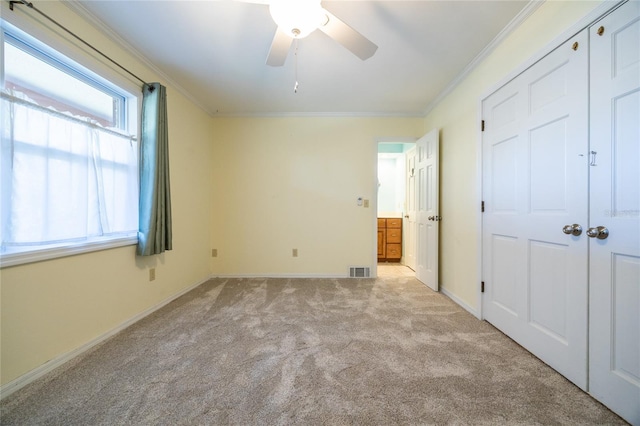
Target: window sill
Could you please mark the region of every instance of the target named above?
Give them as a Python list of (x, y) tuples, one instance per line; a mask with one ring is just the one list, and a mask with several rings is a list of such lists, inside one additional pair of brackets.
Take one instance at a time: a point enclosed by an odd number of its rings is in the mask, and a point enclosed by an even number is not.
[(112, 237), (107, 237), (85, 241), (80, 243), (60, 245), (54, 247), (50, 246), (45, 248), (35, 249), (30, 248), (26, 250), (7, 252), (0, 254), (0, 268), (15, 266), (41, 261), (76, 255), (86, 253), (131, 245), (135, 245), (138, 241), (136, 235), (130, 236)]

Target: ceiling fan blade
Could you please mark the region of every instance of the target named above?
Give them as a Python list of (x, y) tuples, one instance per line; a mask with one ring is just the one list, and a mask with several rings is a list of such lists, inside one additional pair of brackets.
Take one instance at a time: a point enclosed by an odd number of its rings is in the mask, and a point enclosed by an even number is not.
[(320, 26), (319, 29), (331, 37), (361, 59), (365, 60), (371, 57), (376, 51), (378, 46), (359, 33), (341, 20), (336, 17), (325, 9), (322, 11), (327, 15), (328, 21), (324, 26)]
[(293, 39), (284, 32), (279, 28), (278, 28), (274, 36), (268, 56), (266, 62), (267, 65), (276, 67), (284, 65), (284, 63), (288, 55)]

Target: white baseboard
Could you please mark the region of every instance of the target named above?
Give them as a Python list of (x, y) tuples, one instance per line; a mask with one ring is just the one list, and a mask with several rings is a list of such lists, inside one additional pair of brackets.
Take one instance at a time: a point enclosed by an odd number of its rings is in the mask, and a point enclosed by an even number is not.
[(329, 279), (344, 278), (349, 278), (349, 275), (341, 275), (319, 274), (303, 274), (287, 273), (271, 274), (267, 273), (265, 274), (212, 274), (209, 278), (303, 278)]
[(181, 296), (194, 289), (210, 279), (208, 275), (206, 278), (186, 288), (142, 312), (127, 320), (116, 327), (102, 334), (81, 346), (71, 351), (58, 356), (17, 378), (12, 381), (0, 386), (0, 400), (8, 396), (76, 357), (121, 331), (154, 312)]
[(474, 316), (479, 319), (481, 319), (478, 311), (473, 308), (465, 302), (460, 299), (456, 296), (444, 288), (440, 286), (440, 292), (449, 298), (454, 302), (470, 313)]

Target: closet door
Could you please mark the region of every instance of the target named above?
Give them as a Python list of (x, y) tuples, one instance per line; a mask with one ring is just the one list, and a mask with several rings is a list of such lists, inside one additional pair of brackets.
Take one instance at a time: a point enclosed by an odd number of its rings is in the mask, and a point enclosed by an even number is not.
[(485, 100), (482, 105), (485, 130), (483, 137), (483, 199), (485, 206), (483, 217), (483, 279), (485, 286), (483, 313), (487, 320), (584, 390), (587, 384), (587, 258), (587, 238), (584, 233), (587, 223), (588, 201), (588, 33), (584, 31), (559, 47)]
[(590, 28), (591, 57), (590, 62), (591, 127), (590, 208), (590, 225), (595, 235), (598, 226), (605, 226), (608, 231), (607, 239), (590, 238), (590, 311), (589, 334), (590, 347), (589, 374), (589, 392), (632, 424), (640, 424), (640, 3), (631, 0)]

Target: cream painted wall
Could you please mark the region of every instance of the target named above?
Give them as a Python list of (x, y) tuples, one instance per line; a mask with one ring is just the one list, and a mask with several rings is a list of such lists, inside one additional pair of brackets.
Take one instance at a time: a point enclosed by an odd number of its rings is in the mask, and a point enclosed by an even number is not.
[[(0, 381), (3, 385), (51, 360), (79, 347), (155, 305), (208, 277), (211, 272), (217, 275), (345, 275), (349, 265), (371, 265), (375, 243), (375, 204), (368, 209), (355, 205), (358, 196), (372, 199), (375, 190), (376, 138), (418, 137), (434, 127), (441, 127), (441, 216), (441, 282), (444, 288), (472, 308), (476, 308), (479, 228), (478, 223), (477, 106), (481, 94), (598, 4), (594, 2), (551, 2), (546, 3), (425, 118), (211, 118), (164, 81), (168, 88), (174, 239), (174, 250), (163, 255), (144, 259), (136, 258), (132, 246), (8, 268), (0, 270)], [(58, 1), (39, 2), (38, 7), (70, 27), (137, 74), (153, 82), (160, 77)], [(71, 47), (68, 51), (100, 68), (110, 68)], [(38, 36), (59, 40), (40, 25), (28, 23)], [(23, 12), (10, 12), (2, 1), (2, 17), (12, 19)], [(148, 283), (148, 267), (157, 267), (157, 280)], [(210, 258), (210, 248), (218, 248), (220, 257)], [(291, 248), (299, 249), (299, 258), (291, 257)]]
[(480, 170), (478, 154), (479, 134), (479, 101), (484, 94), (531, 57), (535, 55), (599, 5), (601, 1), (547, 1), (503, 42), (458, 86), (425, 117), (425, 129), (441, 128), (441, 215), (443, 219), (440, 230), (440, 283), (442, 288), (473, 310), (478, 310), (479, 263), (480, 259), (479, 243), (481, 238), (480, 217)]
[[(167, 86), (174, 240), (173, 250), (162, 255), (145, 258), (135, 257), (135, 247), (130, 246), (7, 268), (0, 270), (1, 383), (4, 385), (49, 361), (81, 346), (183, 290), (206, 279), (210, 274), (211, 170), (212, 146), (211, 142), (212, 122), (210, 117), (165, 82), (159, 80)], [(150, 81), (158, 81), (158, 76), (59, 2), (39, 2), (38, 8), (68, 26), (137, 74)], [(60, 40), (23, 15), (13, 15), (2, 1), (3, 19), (17, 19), (25, 29), (53, 42)], [(100, 63), (70, 47), (76, 58), (83, 58), (100, 68)], [(156, 281), (148, 282), (148, 267), (156, 267)]]
[[(213, 211), (212, 246), (218, 249), (219, 256), (213, 261), (213, 275), (255, 275), (346, 276), (349, 266), (372, 266), (376, 244), (375, 225), (376, 210), (373, 203), (367, 208), (357, 206), (357, 197), (373, 200), (377, 163), (377, 138), (401, 137), (420, 137), (423, 132), (423, 120), (419, 118), (390, 118), (290, 117), (286, 118), (218, 118), (214, 119), (216, 139), (213, 156)], [(299, 249), (299, 258), (292, 257), (292, 248)]]

